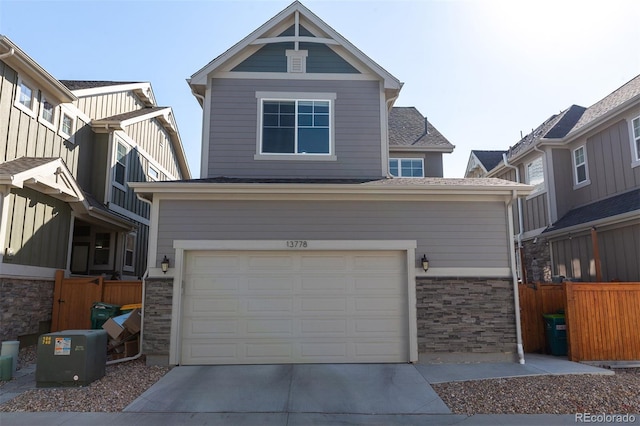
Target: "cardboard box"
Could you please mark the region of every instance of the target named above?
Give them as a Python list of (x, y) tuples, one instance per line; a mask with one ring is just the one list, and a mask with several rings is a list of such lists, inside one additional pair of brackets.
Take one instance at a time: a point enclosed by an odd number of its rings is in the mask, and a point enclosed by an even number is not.
[(124, 338), (123, 334), (125, 331), (132, 335), (140, 332), (141, 318), (141, 311), (138, 309), (134, 309), (133, 311), (116, 317), (109, 318), (101, 327), (106, 330), (108, 334), (112, 339), (121, 340)]
[(134, 340), (128, 341), (124, 343), (124, 352), (126, 357), (131, 357), (137, 355), (139, 352), (139, 340), (137, 336)]

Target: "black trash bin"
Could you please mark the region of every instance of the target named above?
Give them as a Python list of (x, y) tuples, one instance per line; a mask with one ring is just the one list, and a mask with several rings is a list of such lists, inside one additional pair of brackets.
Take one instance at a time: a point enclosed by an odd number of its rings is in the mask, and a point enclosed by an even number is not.
[(545, 326), (547, 341), (547, 352), (557, 356), (567, 356), (567, 345), (566, 328), (565, 315), (562, 313), (557, 313), (555, 314), (544, 314)]
[(109, 304), (102, 302), (96, 302), (92, 305), (91, 312), (91, 329), (101, 329), (103, 324), (111, 317), (117, 316), (120, 310), (120, 305)]

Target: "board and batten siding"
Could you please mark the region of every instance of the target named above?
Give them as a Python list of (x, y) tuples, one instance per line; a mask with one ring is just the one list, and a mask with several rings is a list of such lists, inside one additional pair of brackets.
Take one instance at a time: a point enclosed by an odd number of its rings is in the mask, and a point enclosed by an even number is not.
[(500, 202), (431, 202), (331, 201), (209, 201), (161, 200), (158, 227), (158, 255), (173, 253), (173, 240), (417, 240), (417, 255), (427, 254), (432, 267), (508, 268), (509, 248), (505, 204)]
[(176, 158), (176, 155), (168, 133), (154, 117), (153, 119), (145, 120), (135, 123), (125, 128), (125, 132), (129, 136), (147, 153), (173, 176), (177, 179), (182, 178)]
[[(149, 219), (150, 209), (148, 204), (141, 201), (137, 197), (133, 190), (127, 186), (127, 190), (125, 191), (111, 184), (111, 191), (110, 202), (120, 207), (132, 212), (137, 215)], [(146, 182), (148, 179), (146, 175), (146, 168), (148, 163), (144, 157), (135, 149), (131, 149), (128, 153), (125, 182)]]
[[(602, 281), (640, 281), (640, 264), (636, 256), (640, 242), (640, 223), (635, 225), (619, 228), (598, 231), (598, 239), (599, 253), (601, 261)], [(552, 241), (553, 263), (555, 273), (573, 279), (584, 281), (596, 281), (596, 274), (591, 235), (587, 233), (556, 241)]]
[(13, 256), (5, 256), (2, 262), (33, 266), (65, 269), (70, 226), (71, 210), (67, 203), (30, 189), (24, 188), (14, 188), (11, 193), (7, 207), (10, 213), (6, 237), (5, 246), (13, 252)]
[(82, 97), (73, 103), (77, 108), (93, 119), (98, 120), (141, 109), (146, 107), (132, 91), (118, 92), (108, 93)]
[[(77, 174), (79, 144), (82, 143), (83, 135), (82, 130), (76, 133), (75, 143), (71, 143), (59, 135), (57, 131), (51, 129), (40, 122), (37, 117), (33, 117), (20, 109), (14, 106), (18, 87), (18, 73), (0, 60), (0, 161), (10, 161), (24, 156), (33, 157), (58, 157), (62, 158), (73, 175)], [(82, 129), (85, 123), (77, 119), (76, 129)], [(41, 99), (42, 94), (36, 86), (38, 100)]]
[[(572, 144), (572, 150), (553, 150), (558, 216), (560, 218), (574, 207), (588, 204), (600, 200), (640, 187), (640, 167), (631, 168), (632, 158), (629, 123), (625, 120), (620, 120), (594, 135)], [(586, 144), (588, 176), (591, 183), (574, 190), (573, 162), (572, 158), (573, 149)], [(636, 115), (640, 114), (639, 110)]]
[[(381, 134), (380, 87), (378, 81), (261, 80), (246, 79), (213, 79), (212, 84), (209, 151), (206, 155), (209, 163), (208, 177), (226, 176), (231, 177), (293, 178), (379, 178), (383, 176), (381, 153)], [(334, 128), (336, 161), (255, 160), (258, 134), (258, 100), (255, 95), (257, 91), (278, 92), (302, 92), (335, 93)]]

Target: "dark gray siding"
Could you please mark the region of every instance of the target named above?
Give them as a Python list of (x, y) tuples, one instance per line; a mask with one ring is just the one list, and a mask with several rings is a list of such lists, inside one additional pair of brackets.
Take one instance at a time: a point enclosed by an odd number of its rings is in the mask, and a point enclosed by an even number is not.
[[(133, 190), (126, 186), (127, 190), (124, 191), (117, 187), (112, 185), (111, 188), (112, 192), (110, 202), (116, 205), (147, 219), (149, 218), (150, 208), (148, 204), (143, 202), (138, 199)], [(126, 174), (125, 182), (144, 182), (148, 180), (146, 176), (146, 162), (136, 149), (131, 149), (128, 154)]]
[[(640, 281), (640, 265), (638, 258), (640, 243), (640, 223), (624, 227), (607, 230), (598, 230), (598, 242), (603, 281), (617, 280), (622, 281)], [(553, 260), (554, 273), (569, 278), (585, 281), (596, 281), (596, 275), (591, 236), (589, 232), (552, 242)]]
[[(586, 139), (587, 160), (590, 184), (574, 190), (573, 185), (573, 176), (572, 151), (553, 150), (558, 209), (558, 217), (562, 217), (565, 213), (574, 207), (591, 203), (640, 186), (640, 167), (631, 168), (632, 159), (629, 124), (626, 120), (620, 120), (609, 127)], [(575, 149), (584, 143), (578, 142), (571, 145)]]
[(65, 269), (68, 243), (71, 211), (68, 204), (38, 192), (28, 189), (12, 189), (9, 204), (4, 207), (10, 211), (5, 246), (13, 251), (13, 256), (5, 256), (3, 262), (9, 263), (33, 266)]
[[(380, 89), (378, 81), (330, 81), (214, 79), (212, 85), (212, 100), (208, 158), (209, 162), (208, 177), (224, 176), (233, 177), (374, 177), (383, 177), (381, 154), (381, 132)], [(296, 161), (254, 160), (257, 142), (258, 104), (256, 91), (309, 92), (336, 93), (335, 110), (335, 152), (338, 161)]]
[(499, 202), (423, 202), (289, 201), (276, 202), (242, 201), (184, 201), (169, 200), (160, 202), (158, 255), (173, 253), (173, 240), (364, 240), (418, 240), (417, 255), (427, 254), (433, 267), (508, 267), (509, 255), (505, 205)]

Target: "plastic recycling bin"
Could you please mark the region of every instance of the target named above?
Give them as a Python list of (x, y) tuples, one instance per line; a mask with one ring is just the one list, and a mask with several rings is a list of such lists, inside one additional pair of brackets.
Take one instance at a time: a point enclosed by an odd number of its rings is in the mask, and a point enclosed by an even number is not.
[(115, 316), (119, 313), (120, 309), (119, 305), (108, 304), (103, 302), (96, 302), (92, 305), (91, 312), (91, 329), (101, 329), (103, 324), (110, 318)]
[(544, 314), (543, 317), (545, 321), (545, 326), (547, 342), (547, 351), (553, 355), (558, 356), (567, 356), (567, 339), (566, 330), (565, 315), (560, 313), (556, 314)]

